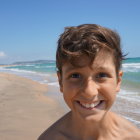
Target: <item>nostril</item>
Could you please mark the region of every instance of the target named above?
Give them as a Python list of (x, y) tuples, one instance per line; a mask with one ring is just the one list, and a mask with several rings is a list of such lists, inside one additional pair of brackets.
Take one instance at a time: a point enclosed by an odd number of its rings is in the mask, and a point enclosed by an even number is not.
[(89, 88), (85, 90), (84, 89), (83, 94), (86, 98), (87, 97), (93, 98), (94, 97), (97, 95), (98, 95), (98, 90), (91, 88)]

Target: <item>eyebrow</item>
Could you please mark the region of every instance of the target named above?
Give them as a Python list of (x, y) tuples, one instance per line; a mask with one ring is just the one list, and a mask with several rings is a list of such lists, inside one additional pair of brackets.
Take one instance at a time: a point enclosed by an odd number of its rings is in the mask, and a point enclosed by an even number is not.
[(78, 67), (70, 67), (66, 68), (66, 71), (65, 72), (67, 73), (75, 69), (78, 69)]
[(107, 71), (111, 71), (113, 70), (109, 67), (100, 66), (98, 67), (98, 66), (91, 69), (100, 70)]
[[(100, 70), (107, 71), (112, 71), (109, 67), (97, 66), (93, 68), (91, 67), (90, 66), (91, 69), (96, 71)], [(67, 68), (65, 72), (67, 73), (74, 70), (81, 69), (83, 68), (81, 67), (74, 67), (70, 66), (72, 67)]]
[(110, 69), (107, 67), (102, 67), (104, 66), (98, 67), (99, 66), (95, 67), (95, 69), (106, 70)]

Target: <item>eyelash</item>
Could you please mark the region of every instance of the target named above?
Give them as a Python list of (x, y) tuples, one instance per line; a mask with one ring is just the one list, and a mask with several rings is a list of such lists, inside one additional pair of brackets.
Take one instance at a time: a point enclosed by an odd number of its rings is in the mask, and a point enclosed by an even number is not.
[(106, 73), (102, 72), (100, 73), (98, 73), (96, 77), (97, 78), (105, 78), (110, 76)]
[(75, 78), (76, 79), (81, 77), (80, 74), (76, 73), (74, 73), (70, 75), (70, 78)]
[[(109, 75), (107, 73), (101, 72), (97, 74), (96, 74), (95, 78), (98, 79), (103, 79), (109, 77)], [(77, 79), (81, 78), (81, 74), (77, 73), (72, 73), (74, 74), (70, 74), (69, 78), (76, 79)]]

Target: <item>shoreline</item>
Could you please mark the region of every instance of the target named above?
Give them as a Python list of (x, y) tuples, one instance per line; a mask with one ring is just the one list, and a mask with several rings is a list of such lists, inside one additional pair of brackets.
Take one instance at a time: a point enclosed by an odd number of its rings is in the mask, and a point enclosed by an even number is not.
[(19, 140), (23, 140), (27, 139), (34, 140), (48, 127), (64, 114), (65, 112), (58, 102), (52, 98), (49, 97), (45, 95), (48, 91), (47, 85), (38, 83), (38, 82), (25, 78), (12, 74), (4, 73), (0, 73), (0, 113), (1, 111), (0, 118), (0, 136), (1, 140), (12, 140), (10, 139)]
[[(0, 113), (1, 111), (0, 118), (0, 136), (1, 140), (12, 140), (10, 139), (19, 140), (23, 140), (27, 139), (34, 140), (45, 130), (53, 123), (66, 113), (68, 110), (68, 108), (65, 108), (64, 101), (61, 100), (61, 94), (56, 87), (45, 84), (40, 84), (39, 82), (13, 74), (11, 74), (4, 72), (0, 72), (0, 82), (2, 83), (0, 86)], [(125, 115), (131, 118), (131, 116), (135, 120), (140, 122), (139, 117), (139, 114), (135, 114), (127, 109), (127, 107), (125, 103), (127, 104), (127, 100), (118, 97), (116, 101), (111, 110), (112, 111), (116, 113), (124, 116)], [(140, 129), (140, 123), (137, 125)], [(130, 110), (132, 109), (131, 107)]]
[(121, 116), (129, 121), (134, 125), (139, 128), (140, 128), (140, 114), (136, 111), (135, 113), (134, 111), (137, 107), (138, 109), (139, 104), (133, 102), (129, 102), (129, 103), (128, 105), (128, 101), (125, 99), (118, 97), (117, 97), (115, 102), (111, 108), (111, 111)]

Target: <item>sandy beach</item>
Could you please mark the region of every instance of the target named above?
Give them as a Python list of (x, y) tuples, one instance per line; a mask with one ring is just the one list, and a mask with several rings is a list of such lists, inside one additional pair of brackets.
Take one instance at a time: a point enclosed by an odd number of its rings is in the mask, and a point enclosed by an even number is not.
[[(39, 135), (53, 123), (66, 113), (68, 110), (61, 97), (59, 92), (59, 88), (53, 87), (55, 86), (50, 86), (46, 84), (41, 84), (32, 80), (28, 79), (12, 74), (2, 73), (1, 71), (0, 76), (0, 140), (36, 140)], [(113, 106), (111, 110), (124, 116), (126, 116), (132, 118), (136, 121), (137, 126), (140, 128), (140, 124), (139, 122), (140, 120), (139, 113), (133, 109), (139, 109), (139, 103), (135, 102), (130, 102), (128, 107), (127, 101), (128, 103), (127, 99), (117, 98), (116, 102)]]
[(47, 91), (47, 85), (41, 84), (37, 82), (24, 78), (17, 76), (12, 74), (0, 73), (0, 140), (36, 140), (39, 135), (48, 127), (64, 114), (64, 111), (57, 102), (53, 99), (43, 95), (48, 92)]

